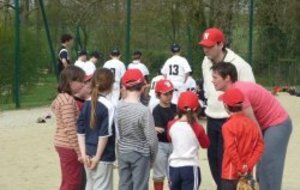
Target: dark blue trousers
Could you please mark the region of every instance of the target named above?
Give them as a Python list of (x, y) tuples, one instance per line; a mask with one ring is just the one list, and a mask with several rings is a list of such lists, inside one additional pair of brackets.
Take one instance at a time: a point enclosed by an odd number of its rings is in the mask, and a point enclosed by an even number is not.
[(223, 149), (223, 148), (222, 125), (226, 122), (227, 118), (221, 119), (216, 119), (208, 117), (207, 118), (207, 133), (210, 140), (210, 145), (207, 152), (208, 154), (208, 159), (211, 173), (214, 180), (217, 185), (217, 190), (221, 190), (221, 175), (222, 169)]
[(221, 189), (224, 190), (236, 190), (238, 180), (224, 180), (224, 178), (221, 182), (221, 187), (222, 185)]
[(200, 168), (197, 166), (186, 166), (184, 167), (169, 167), (170, 188), (170, 190), (198, 190), (201, 182), (201, 177)]

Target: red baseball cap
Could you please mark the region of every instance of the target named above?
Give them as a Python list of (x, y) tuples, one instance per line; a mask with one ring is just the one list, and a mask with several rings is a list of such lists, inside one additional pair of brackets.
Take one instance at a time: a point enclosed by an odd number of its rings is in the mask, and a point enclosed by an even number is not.
[(170, 91), (174, 90), (174, 87), (172, 83), (168, 80), (163, 79), (161, 80), (160, 80), (156, 83), (155, 88), (155, 92), (166, 93)]
[(223, 94), (219, 96), (219, 100), (223, 101), (223, 102), (229, 106), (237, 106), (235, 105), (240, 104), (244, 102), (244, 96), (243, 94), (239, 89), (235, 88), (231, 88), (227, 90)]
[(219, 42), (224, 42), (225, 39), (224, 36), (223, 32), (220, 29), (216, 28), (210, 28), (206, 30), (202, 35), (201, 41), (198, 44), (205, 47), (211, 47), (218, 43)]
[(85, 75), (84, 80), (84, 82), (86, 82), (92, 79), (93, 75), (94, 74), (89, 74), (91, 75)]
[(188, 107), (189, 108), (193, 111), (197, 111), (200, 107), (200, 106), (197, 94), (191, 91), (187, 91), (182, 93), (181, 93), (179, 97), (178, 104), (178, 108), (182, 111), (187, 111)]
[(129, 87), (142, 83), (144, 83), (144, 77), (142, 73), (139, 69), (128, 69), (125, 73), (123, 77), (122, 78), (122, 84), (127, 87)]

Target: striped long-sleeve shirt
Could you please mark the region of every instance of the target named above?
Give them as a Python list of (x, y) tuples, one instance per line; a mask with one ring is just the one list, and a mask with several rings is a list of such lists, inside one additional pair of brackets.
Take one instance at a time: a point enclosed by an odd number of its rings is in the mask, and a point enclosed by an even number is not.
[(154, 126), (154, 121), (151, 113), (149, 109), (145, 106), (140, 103), (128, 103), (120, 100), (116, 109), (116, 123), (119, 135), (118, 141), (119, 149), (119, 153), (126, 153), (135, 151), (143, 154), (150, 157), (151, 162), (153, 162), (156, 156), (158, 145), (158, 141)]
[(54, 145), (60, 147), (70, 148), (75, 150), (78, 155), (80, 155), (79, 147), (77, 138), (76, 123), (79, 114), (79, 110), (73, 97), (66, 93), (60, 93), (52, 103), (51, 107), (56, 117), (56, 124), (57, 126), (54, 138)]

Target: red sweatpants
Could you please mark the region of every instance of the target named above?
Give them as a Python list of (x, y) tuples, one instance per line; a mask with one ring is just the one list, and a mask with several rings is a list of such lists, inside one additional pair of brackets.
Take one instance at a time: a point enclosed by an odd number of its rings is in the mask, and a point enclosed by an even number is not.
[(75, 151), (72, 149), (61, 147), (59, 147), (55, 146), (56, 150), (58, 153), (60, 160), (62, 179), (61, 183), (60, 190), (79, 190), (80, 186), (82, 182), (82, 171), (83, 165), (78, 161), (78, 157)]

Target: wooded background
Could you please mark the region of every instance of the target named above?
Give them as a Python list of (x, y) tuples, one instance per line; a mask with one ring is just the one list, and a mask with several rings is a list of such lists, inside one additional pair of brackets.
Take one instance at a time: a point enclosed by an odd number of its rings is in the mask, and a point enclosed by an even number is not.
[[(183, 54), (189, 61), (194, 72), (193, 76), (197, 79), (201, 78), (201, 62), (204, 56), (201, 47), (198, 46), (199, 36), (206, 28), (214, 26), (222, 28), (226, 36), (230, 48), (247, 60), (249, 59), (249, 5), (250, 1), (241, 0), (131, 0), (131, 30), (130, 53), (137, 49), (143, 51), (143, 61), (149, 68), (153, 76), (170, 55), (169, 50), (170, 44), (176, 42), (182, 46)], [(253, 37), (252, 66), (258, 82), (268, 86), (279, 85), (299, 85), (300, 81), (299, 76), (300, 72), (299, 61), (299, 36), (300, 4), (298, 0), (254, 0), (254, 8)], [(119, 47), (124, 56), (126, 44), (126, 28), (127, 0), (44, 0), (45, 9), (52, 43), (55, 50), (55, 57), (60, 44), (60, 36), (64, 33), (71, 33), (75, 38), (75, 45), (71, 52), (73, 61), (76, 61), (76, 53), (78, 49), (83, 48), (89, 51), (98, 50), (104, 55), (100, 61), (99, 66), (108, 58), (109, 52), (112, 47)], [(52, 62), (39, 0), (20, 0), (20, 47), (21, 51), (20, 60), (20, 75), (21, 95), (33, 86), (42, 85), (46, 82), (55, 83)], [(15, 58), (15, 5), (13, 0), (0, 0), (0, 104), (13, 103)]]

